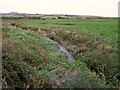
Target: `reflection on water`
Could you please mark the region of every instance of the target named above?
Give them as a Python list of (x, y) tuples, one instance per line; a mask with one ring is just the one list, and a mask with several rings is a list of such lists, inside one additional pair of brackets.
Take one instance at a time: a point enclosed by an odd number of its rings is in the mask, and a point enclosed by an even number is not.
[(74, 59), (74, 57), (69, 53), (71, 52), (67, 51), (68, 50), (64, 47), (60, 45), (60, 51), (64, 51), (62, 52), (66, 53), (67, 56), (69, 61), (73, 61)]

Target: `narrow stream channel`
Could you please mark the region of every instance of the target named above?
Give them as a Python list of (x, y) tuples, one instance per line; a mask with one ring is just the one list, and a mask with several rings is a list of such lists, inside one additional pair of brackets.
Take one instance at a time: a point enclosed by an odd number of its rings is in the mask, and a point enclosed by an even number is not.
[(68, 50), (64, 47), (60, 45), (59, 48), (60, 46), (60, 51), (64, 51), (62, 52), (66, 53), (67, 56), (69, 61), (73, 61), (74, 59), (74, 58)]

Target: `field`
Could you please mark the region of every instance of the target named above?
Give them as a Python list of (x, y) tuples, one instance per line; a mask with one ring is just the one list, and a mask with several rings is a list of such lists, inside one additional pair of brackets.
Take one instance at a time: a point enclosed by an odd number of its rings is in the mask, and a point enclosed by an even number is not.
[[(6, 18), (8, 19), (3, 19), (2, 26), (2, 53), (3, 76), (2, 79), (3, 88), (17, 88), (21, 87), (30, 88), (60, 88), (58, 87), (67, 88), (113, 88), (118, 87), (120, 82), (119, 77), (119, 72), (118, 65), (119, 67), (118, 58), (118, 19), (78, 19), (74, 18), (66, 19), (58, 19), (51, 17), (45, 17), (42, 19), (30, 19), (26, 18), (16, 19)], [(67, 51), (74, 57), (74, 61), (69, 61), (67, 56), (65, 52), (60, 51), (60, 45), (66, 48)]]
[(48, 29), (48, 30), (50, 29), (54, 29), (56, 28), (64, 30), (74, 30), (79, 31), (85, 33), (89, 33), (94, 35), (98, 35), (99, 36), (108, 42), (112, 43), (116, 43), (118, 38), (118, 21), (114, 19), (53, 19), (39, 20), (33, 19), (35, 20), (28, 19), (26, 20), (20, 20), (20, 22), (24, 22), (25, 25), (35, 28), (39, 28)]

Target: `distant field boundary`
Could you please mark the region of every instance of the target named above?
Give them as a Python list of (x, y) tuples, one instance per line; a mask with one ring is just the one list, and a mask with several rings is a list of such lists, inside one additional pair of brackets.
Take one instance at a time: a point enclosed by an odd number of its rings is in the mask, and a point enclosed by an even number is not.
[[(53, 19), (69, 19), (73, 18), (80, 19), (116, 19), (119, 17), (108, 17), (96, 16), (82, 15), (58, 15), (60, 14), (56, 15), (58, 14), (53, 15), (51, 14), (52, 15), (38, 14), (28, 14), (16, 13), (18, 14), (4, 13), (6, 14), (1, 14), (3, 19), (16, 18), (14, 19), (18, 18), (22, 19), (21, 18), (25, 19), (23, 18), (36, 19), (45, 19), (49, 17), (49, 18)], [(53, 18), (51, 18), (51, 17), (52, 17)]]

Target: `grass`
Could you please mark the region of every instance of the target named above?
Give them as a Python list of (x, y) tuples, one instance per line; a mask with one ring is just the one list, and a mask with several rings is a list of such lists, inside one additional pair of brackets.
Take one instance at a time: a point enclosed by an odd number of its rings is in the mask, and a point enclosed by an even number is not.
[[(67, 88), (71, 87), (76, 88), (104, 88), (102, 87), (109, 88), (118, 87), (119, 80), (118, 75), (119, 72), (118, 67), (119, 65), (118, 60), (117, 33), (117, 21), (114, 19), (47, 19), (43, 20), (37, 19), (4, 19), (3, 22), (2, 32), (3, 36), (3, 42), (2, 40), (3, 46), (2, 50), (3, 54), (2, 56), (3, 62), (3, 78), (2, 76), (3, 81), (2, 83), (4, 88), (13, 87), (11, 88), (20, 87), (24, 87), (33, 88), (40, 87), (44, 88), (51, 87), (60, 87)], [(63, 45), (64, 47), (68, 49), (70, 53), (75, 57), (75, 61), (69, 63), (65, 54), (59, 50), (59, 44)], [(73, 73), (72, 69), (77, 73), (72, 75), (72, 78), (67, 78), (66, 73)], [(37, 27), (37, 31), (34, 31)], [(41, 29), (40, 32), (38, 29)], [(23, 27), (27, 27), (23, 29)], [(15, 83), (17, 84), (12, 84)]]
[(83, 33), (88, 33), (99, 36), (100, 37), (103, 39), (105, 39), (106, 42), (111, 43), (115, 43), (113, 44), (117, 43), (118, 37), (118, 23), (117, 19), (54, 19), (38, 20), (24, 19), (19, 21), (22, 22), (26, 27), (26, 25), (32, 27), (42, 28), (50, 30), (48, 29), (54, 29), (54, 28), (66, 30), (75, 30), (79, 31)]
[[(43, 81), (45, 84), (44, 79), (45, 81), (48, 76), (50, 80), (54, 80), (60, 75), (64, 73), (72, 67), (76, 62), (70, 63), (67, 62), (67, 58), (58, 50), (58, 43), (55, 42), (50, 40), (50, 39), (41, 35), (27, 31), (19, 30), (20, 29), (16, 30), (11, 33), (9, 33), (9, 37), (6, 45), (5, 46), (3, 42), (3, 54), (4, 52), (3, 59), (3, 77), (6, 78), (6, 82), (8, 83), (8, 87), (13, 87), (11, 88), (18, 87), (25, 87), (28, 85), (30, 86), (31, 84), (35, 86), (33, 87), (44, 87), (44, 85), (42, 86), (38, 86), (43, 82), (39, 82), (38, 80), (40, 80), (41, 81), (43, 78)], [(79, 67), (80, 69), (80, 65), (83, 65), (81, 66), (83, 70), (86, 70), (92, 75), (92, 73), (87, 69), (85, 65), (81, 64), (80, 64)], [(16, 83), (14, 82), (17, 81), (17, 84), (13, 85), (12, 83)], [(9, 49), (9, 53), (5, 51)], [(32, 80), (33, 82), (32, 84), (29, 80)], [(90, 76), (91, 79), (93, 77), (91, 76)], [(50, 48), (51, 46), (52, 44), (52, 48)], [(35, 80), (33, 79), (31, 78), (35, 78)], [(78, 62), (79, 63), (81, 63), (82, 62)], [(37, 76), (34, 75), (37, 74)], [(60, 58), (58, 57), (61, 56)], [(85, 71), (81, 71), (83, 72)], [(83, 77), (82, 75), (81, 77)], [(88, 84), (90, 84), (89, 82)], [(83, 87), (85, 87), (84, 85)], [(41, 51), (38, 51), (39, 50)], [(57, 67), (58, 66), (60, 67)], [(31, 76), (32, 75), (34, 76)], [(21, 79), (22, 78), (24, 79)]]

